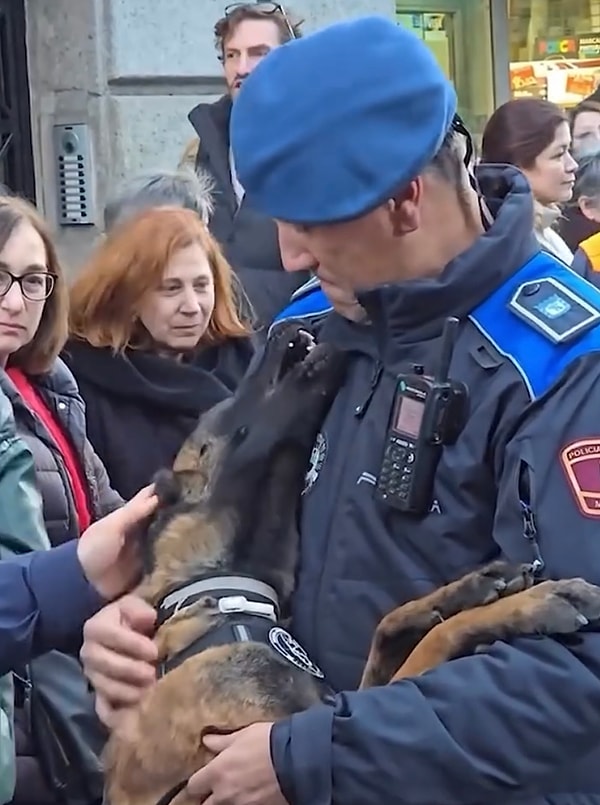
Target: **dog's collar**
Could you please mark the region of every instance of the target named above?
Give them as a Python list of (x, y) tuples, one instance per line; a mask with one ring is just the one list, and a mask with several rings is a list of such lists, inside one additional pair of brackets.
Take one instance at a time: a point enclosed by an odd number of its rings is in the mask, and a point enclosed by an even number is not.
[(167, 594), (159, 603), (157, 609), (157, 625), (161, 626), (174, 615), (192, 605), (205, 596), (216, 599), (218, 610), (224, 614), (243, 614), (262, 617), (277, 623), (280, 613), (278, 595), (272, 586), (253, 578), (239, 575), (212, 575), (195, 579), (186, 585)]

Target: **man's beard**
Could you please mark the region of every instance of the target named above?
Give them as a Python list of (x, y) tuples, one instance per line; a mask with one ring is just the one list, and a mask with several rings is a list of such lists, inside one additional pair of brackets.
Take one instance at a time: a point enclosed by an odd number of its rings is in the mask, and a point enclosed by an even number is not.
[(232, 98), (238, 93), (247, 77), (248, 76), (237, 76), (234, 80), (229, 87), (229, 93)]

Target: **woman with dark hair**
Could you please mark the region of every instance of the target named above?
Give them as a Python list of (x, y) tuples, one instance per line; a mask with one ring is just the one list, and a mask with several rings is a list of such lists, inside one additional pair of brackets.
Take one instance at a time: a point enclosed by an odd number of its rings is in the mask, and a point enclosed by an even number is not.
[(112, 485), (127, 498), (149, 483), (157, 470), (171, 464), (179, 448), (195, 426), (199, 414), (230, 395), (245, 372), (255, 350), (250, 325), (244, 320), (234, 293), (232, 271), (213, 237), (195, 211), (172, 207), (156, 207), (127, 218), (105, 237), (71, 287), (70, 340), (63, 356), (73, 371), (87, 406), (88, 436), (106, 466)]
[[(94, 522), (122, 504), (121, 497), (110, 488), (107, 474), (86, 437), (85, 408), (72, 375), (58, 356), (67, 336), (67, 285), (47, 226), (32, 206), (20, 198), (0, 196), (0, 393), (10, 401), (18, 435), (26, 442), (32, 456), (37, 489), (41, 498), (45, 532), (25, 535), (19, 545), (3, 525), (0, 535), (0, 560), (13, 553), (58, 546), (78, 538)], [(55, 651), (31, 661), (25, 668), (15, 667), (14, 749), (16, 756), (16, 782), (12, 805), (75, 805), (102, 796), (102, 783), (99, 755), (105, 735), (95, 716), (93, 702), (76, 657)], [(53, 743), (41, 738), (38, 710), (34, 702), (50, 697), (63, 725), (68, 724), (67, 745), (81, 749), (82, 764), (68, 786), (62, 773), (71, 774), (67, 766), (50, 768), (48, 749)], [(53, 682), (59, 680), (67, 695), (60, 693)], [(4, 525), (9, 526), (9, 512), (3, 511)]]
[(570, 152), (571, 136), (567, 117), (559, 107), (543, 99), (523, 98), (509, 101), (498, 108), (491, 116), (484, 130), (482, 142), (482, 162), (511, 164), (519, 168), (529, 181), (535, 203), (534, 231), (542, 247), (570, 265), (574, 255), (554, 228), (561, 216), (560, 206), (571, 199), (577, 165)]

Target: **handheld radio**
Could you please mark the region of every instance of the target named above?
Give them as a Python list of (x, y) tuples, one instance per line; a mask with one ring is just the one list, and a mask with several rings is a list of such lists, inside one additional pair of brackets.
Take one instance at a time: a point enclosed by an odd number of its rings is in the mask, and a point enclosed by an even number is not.
[(404, 512), (414, 514), (426, 514), (431, 507), (435, 474), (444, 446), (455, 442), (463, 428), (468, 414), (468, 392), (465, 384), (450, 380), (448, 374), (459, 322), (456, 317), (446, 319), (442, 336), (441, 355), (436, 375), (432, 378), (424, 375), (424, 367), (415, 364), (412, 373), (399, 375), (377, 486), (377, 496), (387, 505)]

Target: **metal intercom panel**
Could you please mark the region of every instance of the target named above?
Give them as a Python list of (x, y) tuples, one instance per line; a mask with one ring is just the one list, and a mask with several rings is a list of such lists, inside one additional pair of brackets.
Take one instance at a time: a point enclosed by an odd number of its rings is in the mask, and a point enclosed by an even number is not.
[(89, 126), (85, 124), (67, 124), (54, 126), (54, 149), (56, 165), (59, 223), (64, 226), (77, 225), (91, 225), (95, 221), (92, 155)]

